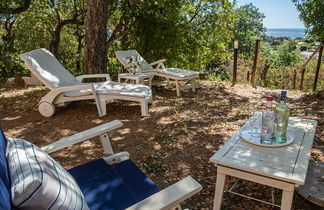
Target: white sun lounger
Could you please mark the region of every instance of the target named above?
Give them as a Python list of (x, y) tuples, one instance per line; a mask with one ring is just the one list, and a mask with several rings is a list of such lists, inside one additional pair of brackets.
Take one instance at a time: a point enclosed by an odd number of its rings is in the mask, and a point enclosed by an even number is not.
[[(62, 66), (52, 53), (45, 49), (41, 48), (19, 55), (31, 72), (47, 87), (51, 90), (48, 94), (43, 97), (39, 103), (39, 111), (43, 116), (48, 117), (52, 116), (56, 110), (54, 105), (61, 106), (66, 106), (69, 102), (81, 100), (95, 100), (100, 118), (101, 116), (106, 116), (106, 102), (116, 99), (140, 102), (142, 116), (148, 116), (148, 103), (152, 98), (151, 90), (148, 86), (113, 82), (111, 80), (109, 74), (100, 74), (84, 75), (75, 77)], [(94, 83), (81, 83), (84, 78), (105, 78), (106, 82)]]
[[(199, 73), (194, 71), (175, 68), (166, 68), (164, 63), (167, 59), (162, 59), (149, 64), (142, 58), (136, 50), (129, 50), (125, 51), (116, 51), (115, 53), (117, 58), (121, 63), (126, 70), (130, 70), (129, 69), (133, 63), (130, 63), (132, 57), (136, 58), (137, 62), (138, 62), (137, 66), (137, 70), (141, 73), (147, 74), (151, 75), (166, 78), (168, 82), (170, 79), (175, 81), (176, 87), (177, 96), (180, 96), (180, 91), (186, 89), (192, 88), (193, 92), (195, 92), (195, 84), (194, 79), (198, 77)], [(180, 87), (179, 81), (186, 81), (186, 82), (190, 81), (192, 85), (188, 85)]]

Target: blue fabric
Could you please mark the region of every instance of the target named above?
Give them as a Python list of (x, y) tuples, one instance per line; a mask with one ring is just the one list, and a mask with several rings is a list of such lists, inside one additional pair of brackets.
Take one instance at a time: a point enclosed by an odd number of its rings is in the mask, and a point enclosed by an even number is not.
[(69, 171), (76, 180), (80, 188), (84, 195), (86, 201), (91, 210), (103, 209), (108, 210), (113, 210), (124, 209), (138, 202), (159, 191), (159, 188), (148, 178), (144, 174), (132, 161), (126, 160), (118, 164), (111, 166), (102, 159), (98, 159), (89, 163), (70, 169)]
[(9, 174), (8, 165), (6, 157), (6, 154), (7, 140), (4, 135), (0, 127), (0, 209), (4, 209), (9, 210), (11, 209), (11, 204), (10, 189)]

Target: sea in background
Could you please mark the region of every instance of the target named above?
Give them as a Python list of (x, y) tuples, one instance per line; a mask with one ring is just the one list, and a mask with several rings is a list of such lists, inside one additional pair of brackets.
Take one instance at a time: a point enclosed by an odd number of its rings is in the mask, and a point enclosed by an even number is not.
[(303, 28), (267, 28), (266, 33), (267, 36), (280, 37), (289, 37), (293, 39), (298, 38), (305, 38), (306, 36)]

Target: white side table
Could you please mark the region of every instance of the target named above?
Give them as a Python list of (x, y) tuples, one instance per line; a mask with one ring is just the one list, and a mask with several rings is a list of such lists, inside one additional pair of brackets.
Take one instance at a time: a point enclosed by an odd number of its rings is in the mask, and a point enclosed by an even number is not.
[(154, 76), (149, 74), (144, 74), (138, 73), (134, 74), (130, 73), (121, 73), (123, 74), (118, 74), (118, 82), (121, 82), (122, 78), (123, 79), (127, 82), (129, 80), (134, 81), (136, 85), (137, 84), (144, 84), (144, 81), (147, 80), (148, 80), (149, 86), (151, 89), (152, 81), (152, 80)]
[[(281, 206), (271, 203), (263, 201), (262, 202), (279, 207), (283, 210), (290, 210), (291, 208), (294, 192), (294, 187), (304, 185), (308, 166), (309, 159), (316, 128), (317, 122), (313, 120), (290, 117), (288, 129), (294, 133), (295, 137), (295, 141), (291, 144), (287, 146), (278, 148), (269, 148), (253, 145), (239, 139), (239, 131), (217, 152), (209, 160), (217, 166), (217, 177), (214, 202), (214, 210), (220, 210), (223, 195), (226, 176), (231, 176), (280, 189), (283, 191), (282, 196)], [(245, 195), (244, 197), (250, 198), (254, 200), (258, 200)]]

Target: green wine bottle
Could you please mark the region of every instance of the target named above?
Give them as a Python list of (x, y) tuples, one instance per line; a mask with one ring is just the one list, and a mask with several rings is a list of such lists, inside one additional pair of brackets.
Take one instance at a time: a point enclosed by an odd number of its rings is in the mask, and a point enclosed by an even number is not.
[(286, 100), (287, 91), (282, 91), (281, 93), (280, 102), (281, 100), (280, 104), (277, 105), (274, 110), (275, 114), (275, 128), (273, 138), (274, 141), (278, 143), (285, 143), (286, 141), (286, 135), (288, 126), (288, 122), (290, 113), (290, 109), (289, 108), (286, 104), (285, 102)]

